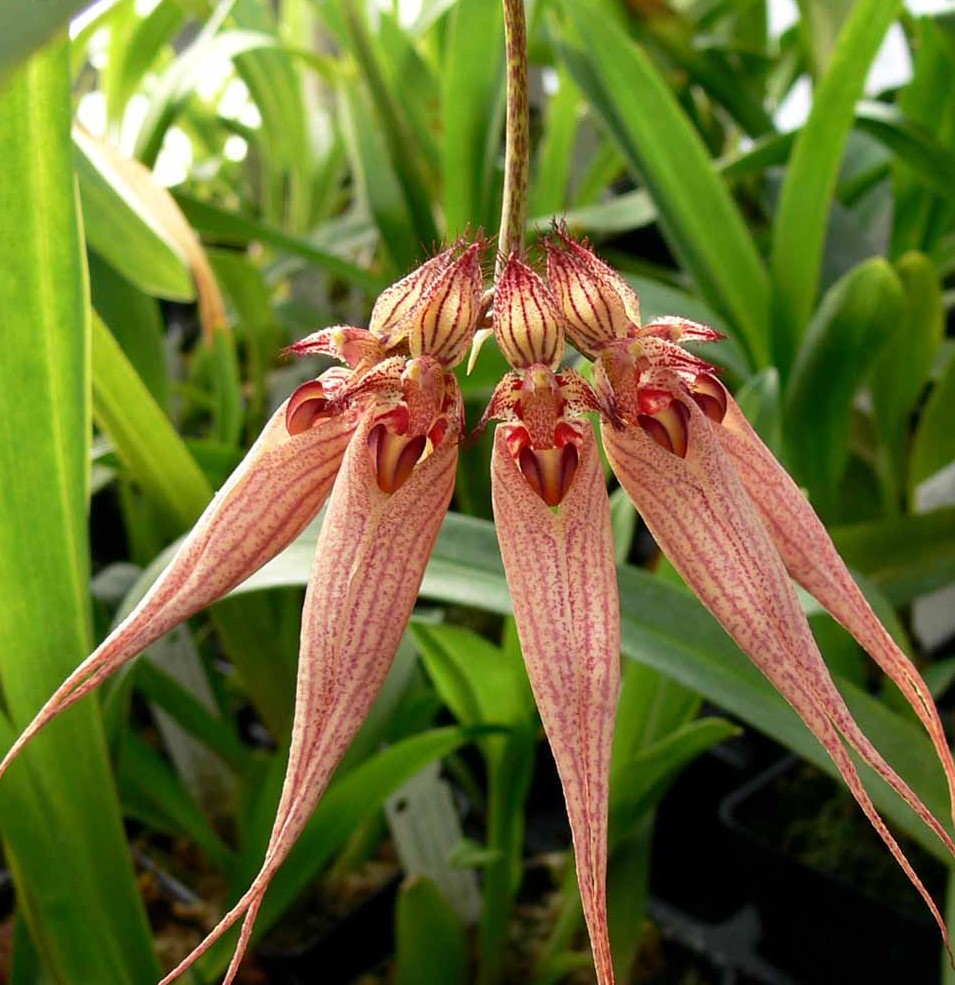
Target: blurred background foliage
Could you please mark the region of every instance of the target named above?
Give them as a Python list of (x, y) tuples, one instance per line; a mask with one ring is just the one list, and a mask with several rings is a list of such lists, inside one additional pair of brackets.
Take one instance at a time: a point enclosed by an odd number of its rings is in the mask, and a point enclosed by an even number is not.
[[(0, 370), (0, 731), (9, 742), (43, 699), (146, 588), (278, 403), (322, 364), (287, 362), (282, 348), (322, 325), (365, 323), (377, 291), (468, 229), (495, 233), (502, 187), (504, 75), (501, 11), (492, 0), (221, 0), (125, 0), (96, 4), (4, 0), (0, 13), (0, 294), (4, 302)], [(803, 0), (789, 12), (760, 0), (529, 0), (533, 146), (528, 237), (560, 216), (632, 280), (647, 316), (675, 313), (717, 326), (728, 339), (708, 349), (759, 431), (804, 487), (881, 614), (942, 696), (955, 676), (955, 336), (955, 15), (890, 0)], [(5, 782), (0, 810), (7, 862), (17, 884), (11, 983), (148, 982), (185, 951), (258, 868), (285, 764), (292, 713), (299, 615), (314, 529), (234, 596), (163, 640), (99, 696), (51, 727)], [(456, 498), (423, 590), (426, 600), (380, 702), (263, 906), (256, 931), (261, 938), (342, 891), (384, 853), (390, 817), (407, 879), (399, 892), (395, 974), (400, 982), (552, 981), (585, 964), (573, 878), (555, 881), (555, 917), (536, 948), (514, 953), (509, 926), (527, 869), (527, 806), (542, 738), (519, 657), (490, 514), (486, 438), (463, 455)], [(681, 768), (737, 726), (699, 712), (703, 700), (833, 772), (820, 747), (649, 547), (629, 503), (614, 496), (627, 668), (614, 765), (611, 904), (616, 963), (623, 977), (639, 951), (655, 807)], [(868, 668), (853, 641), (807, 601), (815, 632), (857, 718), (940, 817), (946, 815), (943, 778), (910, 713)], [(382, 808), (402, 785), (439, 758), (466, 808), (466, 837), (433, 774), (409, 823)], [(461, 385), (473, 425), (506, 364), (490, 345)], [(450, 862), (401, 850), (401, 823), (448, 830)], [(938, 852), (897, 798), (873, 781), (873, 798), (896, 825)], [(228, 960), (228, 941), (205, 958), (195, 980), (213, 982)]]

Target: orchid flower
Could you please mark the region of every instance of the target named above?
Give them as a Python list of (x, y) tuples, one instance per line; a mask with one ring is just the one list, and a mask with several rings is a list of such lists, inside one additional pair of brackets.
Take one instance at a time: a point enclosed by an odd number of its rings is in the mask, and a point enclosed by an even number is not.
[(930, 909), (951, 955), (945, 920), (870, 799), (846, 746), (854, 750), (909, 806), (955, 857), (955, 845), (949, 833), (861, 731), (836, 687), (816, 645), (790, 579), (798, 581), (858, 640), (903, 694), (929, 733), (944, 771), (955, 817), (955, 766), (935, 704), (917, 670), (879, 622), (804, 495), (753, 430), (711, 366), (683, 348), (682, 342), (709, 342), (721, 337), (712, 328), (677, 318), (663, 318), (641, 325), (638, 298), (623, 278), (558, 226), (546, 243), (547, 275), (563, 315), (567, 334), (580, 351), (593, 360), (598, 405), (612, 409), (612, 416), (602, 414), (601, 431), (609, 464), (665, 554), (696, 595), (805, 722), (833, 760), (859, 805)]
[[(345, 363), (300, 386), (279, 410), (140, 604), (57, 690), (0, 763), (0, 775), (36, 732), (169, 629), (227, 592), (287, 546), (328, 500), (304, 605), (295, 711), (287, 771), (265, 858), (250, 887), (199, 946), (162, 980), (163, 985), (177, 978), (235, 923), (243, 924), (224, 982), (232, 982), (249, 942), (258, 909), (271, 880), (301, 832), (384, 682), (416, 599), (430, 553), (451, 498), (464, 423), (462, 397), (451, 369), (461, 361), (487, 311), (479, 243), (454, 245), (381, 294), (373, 309), (368, 329), (341, 326), (316, 332), (291, 347), (295, 354), (324, 353)], [(533, 354), (519, 363), (525, 382), (523, 403), (498, 399), (496, 405), (519, 423), (503, 425), (496, 444), (493, 469), (495, 511), (530, 676), (563, 781), (578, 855), (578, 870), (603, 982), (612, 981), (605, 911), (607, 776), (618, 685), (619, 617), (607, 495), (594, 435), (573, 416), (596, 407), (596, 397), (579, 377), (554, 373), (563, 349), (562, 319), (552, 298), (544, 320), (524, 315), (535, 291), (551, 293), (541, 279), (515, 260), (503, 278), (492, 316), (499, 337), (522, 338)]]
[[(607, 924), (606, 887), (609, 764), (619, 685), (619, 613), (609, 503), (598, 447), (588, 416), (597, 415), (610, 464), (664, 551), (699, 598), (782, 694), (829, 752), (861, 807), (928, 905), (949, 943), (940, 913), (873, 805), (846, 750), (847, 743), (906, 801), (955, 856), (955, 845), (945, 829), (873, 746), (853, 719), (823, 663), (789, 578), (796, 578), (856, 636), (909, 700), (935, 744), (955, 801), (955, 769), (934, 704), (916, 670), (875, 617), (805, 498), (751, 429), (710, 365), (681, 345), (720, 337), (710, 328), (672, 317), (641, 324), (638, 300), (625, 280), (559, 228), (546, 243), (546, 280), (515, 253), (504, 259), (493, 293), (483, 291), (482, 243), (458, 242), (382, 293), (366, 328), (338, 327), (318, 331), (291, 347), (295, 354), (323, 353), (344, 363), (299, 387), (279, 410), (141, 603), (53, 695), (0, 763), (0, 775), (39, 729), (172, 627), (230, 590), (290, 543), (328, 500), (305, 600), (295, 712), (287, 772), (265, 858), (251, 886), (200, 945), (162, 980), (165, 985), (178, 977), (235, 923), (243, 926), (224, 982), (232, 982), (248, 945), (261, 901), (381, 688), (414, 604), (439, 527), (450, 502), (464, 421), (462, 399), (452, 370), (481, 339), (487, 313), (498, 345), (513, 368), (496, 388), (479, 428), (497, 419), (492, 462), (492, 498), (499, 540), (528, 674), (566, 796), (582, 902), (600, 985), (614, 982)], [(594, 364), (594, 384), (562, 364), (566, 335)]]

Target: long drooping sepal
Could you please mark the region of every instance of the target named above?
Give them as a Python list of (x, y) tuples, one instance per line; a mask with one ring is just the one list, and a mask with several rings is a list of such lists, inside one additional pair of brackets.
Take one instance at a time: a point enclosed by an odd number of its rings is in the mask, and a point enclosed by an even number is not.
[(908, 657), (898, 646), (878, 619), (845, 565), (823, 524), (805, 496), (754, 431), (733, 399), (728, 396), (726, 414), (717, 433), (751, 498), (762, 516), (789, 573), (848, 630), (898, 687), (922, 722), (933, 742), (948, 781), (952, 814), (955, 819), (955, 765), (937, 709), (925, 683)]
[(160, 985), (167, 985), (179, 976), (234, 924), (243, 919), (242, 933), (223, 985), (232, 981), (249, 941), (258, 908), (270, 882), (316, 806), (345, 750), (366, 716), (383, 683), (412, 610), (435, 539), (452, 496), (458, 454), (456, 437), (449, 435), (414, 470), (408, 479), (392, 494), (379, 489), (369, 439), (377, 420), (369, 413), (356, 432), (346, 454), (323, 521), (304, 607), (296, 704), (288, 769), (263, 867), (250, 888), (213, 931)]
[(613, 982), (606, 913), (607, 822), (609, 766), (619, 687), (619, 607), (608, 496), (593, 433), (587, 428), (580, 446), (577, 471), (559, 506), (550, 509), (521, 474), (500, 426), (496, 433), (492, 462), (492, 497), (497, 530), (528, 675), (561, 778), (573, 836), (581, 896), (600, 985)]
[(0, 775), (41, 728), (169, 630), (228, 592), (287, 546), (317, 514), (328, 496), (358, 417), (351, 413), (326, 419), (317, 426), (291, 437), (286, 428), (286, 403), (272, 417), (247, 455), (207, 508), (171, 562), (136, 608), (59, 687), (0, 762)]
[(604, 445), (614, 471), (659, 544), (690, 587), (805, 722), (831, 756), (863, 810), (930, 909), (948, 946), (947, 931), (939, 910), (874, 807), (843, 744), (843, 739), (901, 796), (955, 857), (955, 844), (940, 823), (861, 731), (833, 682), (819, 652), (779, 554), (715, 433), (719, 426), (710, 421), (690, 397), (680, 402), (687, 431), (685, 458), (666, 450), (641, 428), (629, 427), (622, 432), (603, 426)]

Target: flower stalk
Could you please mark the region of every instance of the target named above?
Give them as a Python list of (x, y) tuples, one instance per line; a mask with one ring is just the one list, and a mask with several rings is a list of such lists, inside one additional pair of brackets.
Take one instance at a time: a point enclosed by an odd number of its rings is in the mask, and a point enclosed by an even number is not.
[(526, 23), (524, 0), (503, 0), (506, 59), (506, 119), (504, 181), (502, 209), (498, 245), (497, 274), (501, 272), (505, 260), (511, 253), (519, 252), (523, 243), (526, 218), (529, 165), (529, 107)]

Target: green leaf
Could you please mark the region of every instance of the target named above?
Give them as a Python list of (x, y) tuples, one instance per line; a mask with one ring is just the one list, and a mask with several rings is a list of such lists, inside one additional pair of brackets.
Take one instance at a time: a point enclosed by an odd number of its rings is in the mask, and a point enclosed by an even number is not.
[(170, 381), (165, 362), (165, 326), (158, 301), (134, 287), (95, 252), (89, 251), (88, 261), (93, 306), (123, 350), (134, 369), (160, 407), (165, 411), (169, 406)]
[(534, 703), (524, 666), (518, 655), (495, 645), (465, 628), (417, 621), (410, 628), (427, 670), (441, 698), (462, 725), (520, 725), (533, 713)]
[[(407, 118), (408, 104), (414, 99), (407, 83), (397, 79), (393, 89), (386, 77), (382, 62), (382, 56), (369, 31), (366, 19), (358, 4), (345, 3), (343, 7), (351, 54), (359, 65), (369, 90), (374, 117), (385, 140), (387, 151), (403, 193), (418, 242), (426, 246), (437, 242), (437, 231), (432, 213), (431, 194), (426, 181), (426, 161), (420, 147), (421, 142)], [(412, 67), (410, 71), (420, 78), (423, 70)]]
[(827, 69), (815, 92), (809, 119), (797, 137), (786, 173), (774, 223), (771, 268), (773, 286), (774, 360), (786, 382), (810, 318), (819, 288), (827, 221), (832, 203), (839, 167), (853, 121), (855, 105), (861, 94), (867, 74), (885, 34), (901, 5), (900, 0), (857, 0), (842, 28)]
[(744, 414), (766, 444), (778, 459), (782, 457), (783, 436), (779, 374), (775, 367), (768, 367), (748, 379), (735, 395), (736, 400)]
[[(938, 20), (926, 17), (918, 19), (915, 43), (915, 62), (913, 79), (900, 94), (899, 105), (906, 118), (927, 129), (950, 151), (955, 150), (955, 88), (951, 84), (952, 73), (955, 68), (955, 54), (946, 42)], [(898, 256), (911, 249), (932, 253), (940, 240), (950, 229), (955, 209), (927, 187), (923, 176), (902, 159), (895, 159), (893, 170), (894, 207), (892, 235), (892, 255)]]
[(416, 234), (414, 221), (400, 181), (389, 157), (387, 144), (377, 122), (368, 96), (353, 78), (343, 79), (339, 91), (343, 127), (354, 173), (361, 195), (380, 232), (383, 243), (391, 257), (393, 270), (406, 272), (421, 255), (423, 245)]
[(136, 481), (166, 514), (177, 529), (188, 528), (197, 519), (212, 495), (211, 487), (166, 416), (148, 393), (135, 371), (100, 318), (93, 315), (93, 409), (96, 422), (112, 439), (119, 455)]
[[(328, 863), (357, 827), (380, 811), (387, 797), (427, 764), (451, 753), (475, 736), (466, 729), (445, 728), (432, 730), (400, 741), (358, 766), (345, 776), (336, 779), (320, 802), (286, 861), (273, 879), (256, 921), (253, 939), (258, 938), (277, 922), (302, 891)], [(227, 935), (210, 949), (200, 966), (211, 977), (222, 973), (230, 959), (234, 945), (234, 935)], [(240, 870), (235, 873), (243, 891), (261, 862), (260, 858), (251, 859), (252, 871)]]
[[(0, 721), (0, 742), (6, 749), (54, 689), (90, 650), (89, 557), (86, 531), (89, 481), (89, 304), (73, 174), (69, 64), (66, 45), (58, 45), (27, 63), (0, 97), (0, 216), (0, 303), (4, 312), (4, 354), (0, 364), (0, 547), (0, 659), (6, 714)], [(0, 798), (0, 819), (8, 861), (16, 879), (18, 903), (46, 973), (59, 982), (110, 982), (136, 985), (155, 980), (159, 969), (129, 858), (98, 707), (88, 700), (49, 726), (8, 771)], [(90, 927), (109, 928), (91, 947)]]
[(908, 118), (896, 107), (880, 102), (862, 102), (856, 106), (856, 128), (872, 136), (905, 163), (934, 194), (955, 203), (955, 186), (950, 179), (955, 173), (955, 152), (938, 140), (934, 133), (926, 127)]
[(769, 359), (768, 317), (769, 287), (767, 275), (744, 222), (698, 135), (649, 58), (615, 24), (601, 16), (593, 0), (564, 0), (561, 7), (581, 38), (582, 50), (559, 40), (560, 51), (576, 81), (623, 152), (632, 170), (644, 181), (659, 210), (663, 228), (686, 269), (694, 277), (705, 300), (725, 316), (755, 364), (764, 365)]
[(226, 868), (234, 854), (215, 832), (179, 777), (164, 758), (135, 734), (131, 732), (124, 736), (119, 764), (119, 776), (120, 792), (125, 810), (145, 822), (158, 831), (178, 837), (185, 836), (195, 843), (219, 868)]
[(397, 960), (395, 979), (397, 985), (463, 985), (468, 979), (468, 949), (464, 929), (454, 911), (433, 881), (424, 876), (418, 875), (405, 882), (399, 893), (397, 908), (396, 956)]
[(838, 486), (848, 461), (852, 401), (871, 364), (896, 330), (900, 328), (903, 300), (900, 282), (891, 266), (882, 258), (875, 258), (855, 268), (827, 292), (808, 332), (785, 395), (786, 419), (798, 425), (789, 428), (786, 441), (794, 476), (808, 489), (814, 505), (823, 517), (833, 517), (838, 509)]
[(932, 261), (922, 253), (909, 252), (895, 264), (903, 291), (902, 324), (872, 365), (869, 384), (873, 407), (873, 420), (882, 443), (886, 463), (883, 483), (892, 491), (896, 506), (900, 492), (904, 491), (903, 457), (910, 430), (910, 417), (926, 386), (944, 331), (944, 313), (938, 274)]
[(932, 388), (918, 424), (913, 441), (909, 479), (910, 495), (914, 496), (915, 488), (918, 484), (955, 461), (955, 430), (952, 426), (952, 415), (955, 404), (955, 352), (954, 350), (941, 375)]
[(92, 0), (66, 0), (56, 3), (38, 3), (33, 0), (6, 0), (0, 7), (0, 91), (10, 84), (13, 71), (34, 52), (66, 28), (70, 20), (91, 4)]
[(833, 529), (832, 535), (838, 549), (850, 566), (863, 572), (881, 589), (894, 605), (905, 605), (919, 595), (930, 592), (955, 580), (955, 508), (945, 508), (929, 512), (882, 519)]
[(155, 219), (148, 205), (141, 200), (136, 191), (99, 151), (96, 143), (78, 129), (74, 133), (75, 163), (83, 208), (84, 225), (89, 243), (111, 266), (145, 293), (182, 301), (195, 299), (195, 290), (186, 259), (178, 247)]
[(501, 4), (482, 0), (459, 0), (449, 16), (442, 75), (443, 141), (443, 189), (442, 202), (447, 232), (452, 235), (461, 233), (469, 226), (483, 225), (489, 231), (497, 225), (498, 183), (496, 155), (498, 151), (504, 78), (503, 29)]
[(375, 295), (387, 285), (387, 281), (380, 276), (360, 267), (334, 252), (320, 247), (305, 239), (289, 235), (242, 213), (228, 211), (178, 192), (176, 198), (190, 224), (205, 237), (228, 244), (247, 244), (261, 242), (281, 252), (298, 257)]

